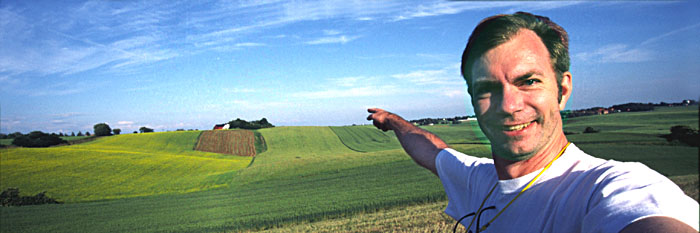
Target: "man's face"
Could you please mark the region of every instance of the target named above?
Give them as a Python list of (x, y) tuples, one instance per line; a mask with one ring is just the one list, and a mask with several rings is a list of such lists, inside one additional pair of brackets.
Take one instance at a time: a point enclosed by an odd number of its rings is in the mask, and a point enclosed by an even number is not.
[(565, 71), (562, 83), (562, 102), (558, 101), (559, 90), (550, 59), (549, 52), (536, 34), (529, 30), (521, 30), (508, 41), (488, 51), (475, 61), (471, 68), (473, 93), (472, 101), (480, 127), (491, 142), (493, 152), (498, 156), (507, 160), (516, 161), (527, 159), (543, 151), (554, 142), (564, 136), (559, 111), (563, 109), (570, 94), (571, 86), (571, 75)]

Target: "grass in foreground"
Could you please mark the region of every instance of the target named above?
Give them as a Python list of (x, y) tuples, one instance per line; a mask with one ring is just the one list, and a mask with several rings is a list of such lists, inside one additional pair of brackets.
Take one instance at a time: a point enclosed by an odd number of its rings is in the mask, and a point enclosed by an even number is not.
[[(325, 220), (314, 222), (301, 222), (279, 228), (270, 229), (262, 232), (356, 232), (360, 233), (373, 232), (451, 232), (454, 228), (456, 221), (443, 212), (447, 205), (447, 201), (439, 201), (428, 203), (419, 203), (396, 207), (381, 209), (375, 212), (367, 212), (349, 216), (345, 216), (334, 219)], [(687, 195), (692, 196), (697, 202), (698, 198), (697, 186), (698, 184), (698, 175), (688, 175), (672, 177), (670, 178), (683, 189)], [(459, 225), (456, 232), (465, 232), (464, 226)]]

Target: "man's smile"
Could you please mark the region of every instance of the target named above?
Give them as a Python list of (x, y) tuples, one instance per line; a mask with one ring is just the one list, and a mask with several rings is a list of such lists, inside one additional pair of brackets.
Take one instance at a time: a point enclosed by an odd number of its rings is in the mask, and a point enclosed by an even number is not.
[(536, 121), (531, 121), (526, 123), (514, 125), (507, 125), (503, 126), (503, 130), (506, 131), (518, 131), (523, 129), (527, 127)]

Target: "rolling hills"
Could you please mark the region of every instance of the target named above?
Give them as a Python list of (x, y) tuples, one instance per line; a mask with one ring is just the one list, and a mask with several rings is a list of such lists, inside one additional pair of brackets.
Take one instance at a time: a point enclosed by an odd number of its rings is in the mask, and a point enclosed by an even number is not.
[(22, 148), (6, 149), (2, 151), (0, 175), (2, 179), (0, 189), (4, 190), (9, 187), (18, 187), (25, 195), (46, 191), (49, 196), (68, 203), (153, 195), (173, 192), (178, 193), (198, 191), (227, 185), (228, 184), (215, 178), (221, 174), (246, 167), (250, 162), (250, 158), (195, 151), (192, 148), (200, 132), (169, 132), (171, 133), (129, 134), (106, 137), (83, 144), (45, 148)]
[[(73, 232), (77, 231), (156, 232), (186, 231), (191, 232), (228, 232), (295, 229), (305, 231), (380, 231), (395, 229), (436, 230), (448, 229), (451, 221), (439, 213), (446, 200), (439, 180), (432, 174), (416, 165), (402, 150), (392, 132), (385, 133), (368, 126), (347, 126), (343, 127), (279, 127), (256, 130), (267, 142), (267, 151), (257, 154), (251, 165), (251, 158), (193, 151), (199, 132), (176, 132), (115, 136), (77, 145), (39, 149), (14, 148), (0, 150), (0, 175), (2, 188), (8, 181), (28, 195), (54, 187), (48, 194), (53, 197), (65, 196), (70, 204), (0, 208), (0, 232)], [(640, 161), (670, 177), (697, 198), (697, 148), (667, 142), (657, 135), (668, 132), (669, 126), (697, 121), (697, 108), (675, 108), (643, 113), (626, 113), (570, 119), (565, 126), (565, 131), (580, 132), (588, 125), (602, 130), (595, 134), (578, 133), (569, 135), (570, 140), (586, 151), (600, 157), (626, 161)], [(464, 124), (428, 126), (424, 128), (435, 133), (456, 149), (474, 156), (489, 157), (490, 153), (488, 142), (473, 121)], [(436, 218), (425, 221), (415, 219)]]

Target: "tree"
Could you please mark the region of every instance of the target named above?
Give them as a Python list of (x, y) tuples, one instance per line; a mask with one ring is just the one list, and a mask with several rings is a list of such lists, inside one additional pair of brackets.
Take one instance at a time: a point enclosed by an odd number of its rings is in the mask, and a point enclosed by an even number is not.
[(72, 131), (70, 136), (75, 136), (77, 135), (73, 132)]
[(12, 133), (7, 136), (8, 138), (12, 138), (13, 139), (18, 137), (23, 136), (23, 134), (19, 132), (16, 132)]
[(88, 130), (85, 134), (85, 136), (91, 136), (90, 132)]
[(121, 133), (121, 129), (117, 128), (113, 129), (112, 130), (113, 134), (115, 135), (119, 135)]
[(677, 140), (681, 142), (691, 146), (700, 147), (700, 132), (688, 126), (682, 125), (677, 125), (670, 128), (671, 134), (665, 135), (666, 139), (670, 142), (674, 140)]
[(143, 133), (154, 132), (154, 130), (150, 128), (146, 127), (141, 127), (139, 130), (140, 133)]
[(112, 129), (105, 123), (98, 123), (93, 126), (94, 132), (94, 136), (110, 136), (111, 134)]
[(274, 127), (274, 125), (270, 124), (265, 117), (260, 120), (256, 120), (251, 122), (248, 122), (239, 118), (235, 119), (237, 120), (233, 120), (229, 122), (228, 122), (230, 130), (231, 129), (239, 128), (242, 129), (256, 129)]
[(63, 143), (67, 143), (65, 140), (61, 139), (58, 135), (54, 134), (47, 134), (40, 131), (34, 131), (30, 133), (16, 138), (12, 142), (13, 145), (25, 147), (46, 147), (55, 145)]
[(75, 136), (84, 136), (80, 130), (79, 133)]

